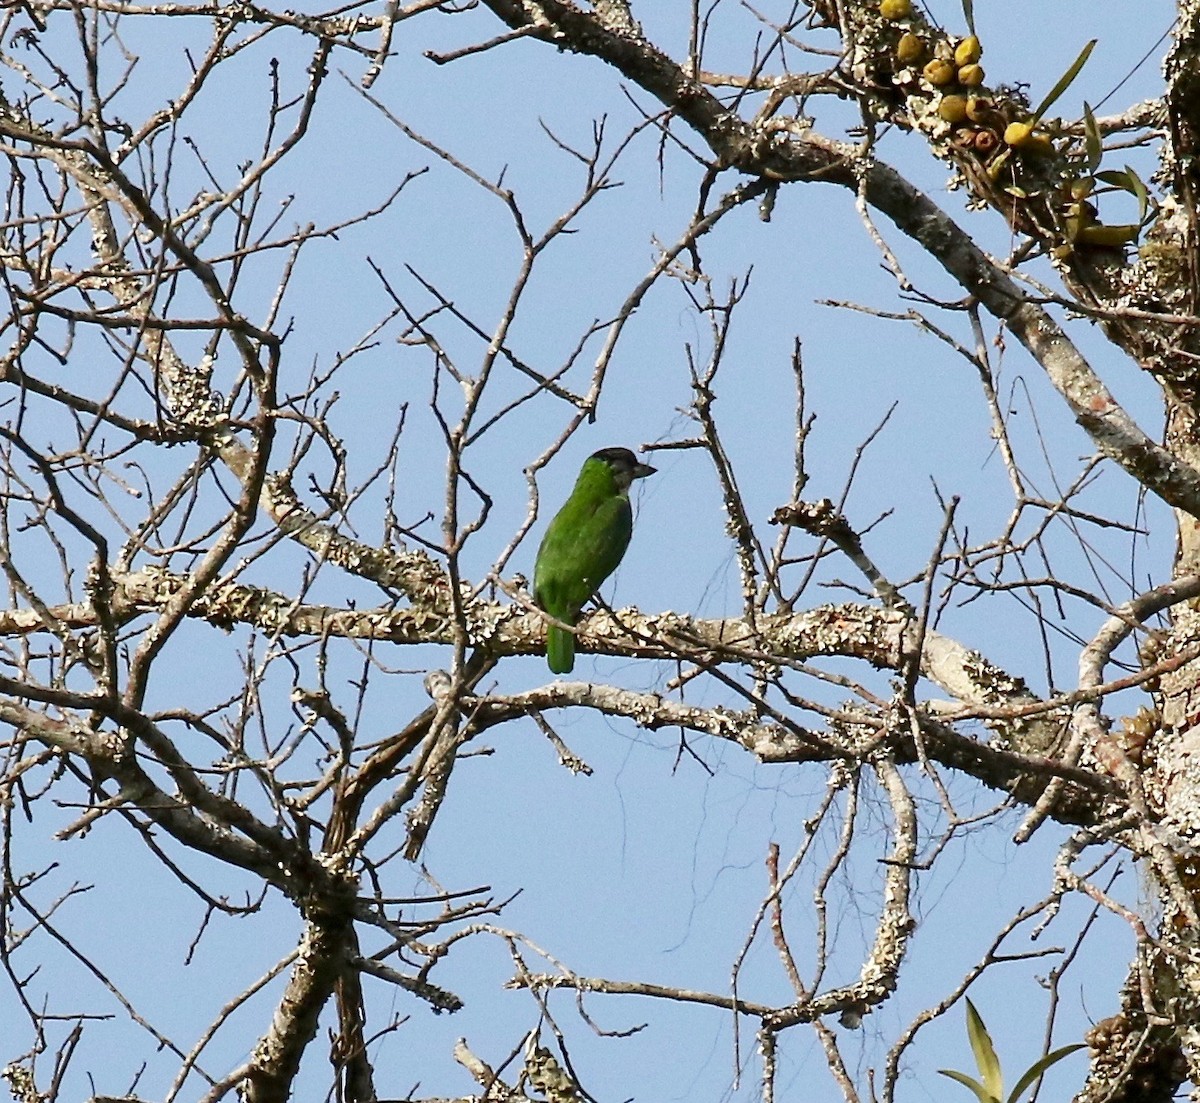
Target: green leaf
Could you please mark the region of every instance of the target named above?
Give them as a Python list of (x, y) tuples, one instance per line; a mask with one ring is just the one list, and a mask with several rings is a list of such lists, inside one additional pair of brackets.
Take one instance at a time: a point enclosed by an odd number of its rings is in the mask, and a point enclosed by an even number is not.
[(1038, 121), (1049, 108), (1068, 88), (1078, 75), (1096, 44), (1097, 40), (1093, 39), (1085, 45), (1076, 59), (1051, 90), (1047, 96), (1038, 107), (1033, 116), (1033, 122)]
[(1134, 187), (1125, 171), (1113, 170), (1104, 170), (1094, 174), (1097, 180), (1135, 195)]
[(1126, 165), (1124, 170), (1106, 170), (1095, 173), (1094, 179), (1126, 192), (1134, 196), (1138, 204), (1138, 226), (1144, 225), (1150, 212), (1151, 198), (1148, 188), (1134, 169), (1130, 166)]
[(1138, 201), (1138, 220), (1139, 224), (1145, 221), (1150, 201), (1148, 189), (1136, 172), (1131, 166), (1125, 165), (1125, 172), (1130, 182), (1132, 190)]
[(1003, 1083), (1000, 1063), (983, 1021), (971, 1000), (967, 997), (967, 1032), (984, 1087), (989, 1097), (999, 1103), (1003, 1087)]
[(971, 1077), (955, 1070), (939, 1069), (939, 1074), (944, 1075), (969, 1088), (976, 1096), (980, 1103), (1000, 1103), (999, 1099), (989, 1094), (984, 1087)]
[(974, 7), (973, 0), (962, 0), (962, 7), (967, 28), (970, 35), (976, 35), (974, 20)]
[(1086, 101), (1083, 106), (1084, 114), (1086, 166), (1089, 172), (1095, 172), (1100, 165), (1103, 153), (1102, 140), (1094, 114)]
[(1072, 1044), (1057, 1049), (1046, 1054), (1032, 1065), (1023, 1075), (1009, 1097), (1007, 1103), (1016, 1103), (1024, 1091), (1028, 1088), (1050, 1067), (1071, 1054), (1086, 1047), (1081, 1044)]

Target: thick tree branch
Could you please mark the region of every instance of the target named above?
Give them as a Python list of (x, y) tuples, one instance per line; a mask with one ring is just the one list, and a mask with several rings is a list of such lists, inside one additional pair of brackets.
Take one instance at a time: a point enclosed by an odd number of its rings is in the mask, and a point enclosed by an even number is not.
[(598, 18), (560, 0), (484, 0), (511, 27), (532, 27), (532, 34), (560, 48), (598, 57), (654, 96), (702, 137), (716, 157), (716, 166), (781, 181), (829, 182), (858, 192), (861, 186), (869, 203), (889, 216), (899, 229), (919, 243), (970, 294), (1007, 325), (1040, 365), (1096, 447), (1166, 503), (1200, 517), (1200, 473), (1152, 440), (1126, 413), (1052, 316), (1033, 300), (947, 215), (896, 172), (855, 147), (806, 131), (797, 135), (775, 128), (764, 129), (739, 117), (662, 52), (640, 36), (609, 30)]

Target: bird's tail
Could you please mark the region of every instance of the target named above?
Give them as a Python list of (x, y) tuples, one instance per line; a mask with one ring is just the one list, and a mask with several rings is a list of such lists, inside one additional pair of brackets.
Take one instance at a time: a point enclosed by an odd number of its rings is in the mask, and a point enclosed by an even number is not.
[(547, 637), (546, 652), (548, 664), (551, 671), (556, 674), (567, 674), (573, 670), (574, 660), (574, 646), (575, 640), (573, 634), (563, 629), (550, 624), (547, 629)]

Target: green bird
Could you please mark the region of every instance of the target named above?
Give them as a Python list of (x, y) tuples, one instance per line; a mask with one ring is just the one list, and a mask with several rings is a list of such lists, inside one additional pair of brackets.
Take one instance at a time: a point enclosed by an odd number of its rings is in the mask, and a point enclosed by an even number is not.
[[(547, 528), (537, 554), (534, 575), (534, 600), (553, 619), (573, 626), (578, 622), (582, 607), (619, 565), (632, 535), (632, 514), (628, 494), (633, 480), (653, 474), (656, 468), (639, 462), (632, 451), (620, 447), (598, 450), (584, 462), (572, 493)], [(549, 668), (556, 674), (566, 674), (573, 670), (575, 638), (572, 633), (552, 623), (547, 629), (546, 651)]]

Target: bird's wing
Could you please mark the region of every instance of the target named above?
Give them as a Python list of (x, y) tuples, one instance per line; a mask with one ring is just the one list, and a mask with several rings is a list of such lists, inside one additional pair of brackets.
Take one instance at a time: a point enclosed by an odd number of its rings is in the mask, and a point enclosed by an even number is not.
[(628, 546), (632, 529), (632, 515), (626, 497), (613, 495), (569, 501), (548, 528), (539, 551), (535, 570), (534, 595), (539, 605), (553, 616), (574, 624), (581, 608), (616, 567)]

